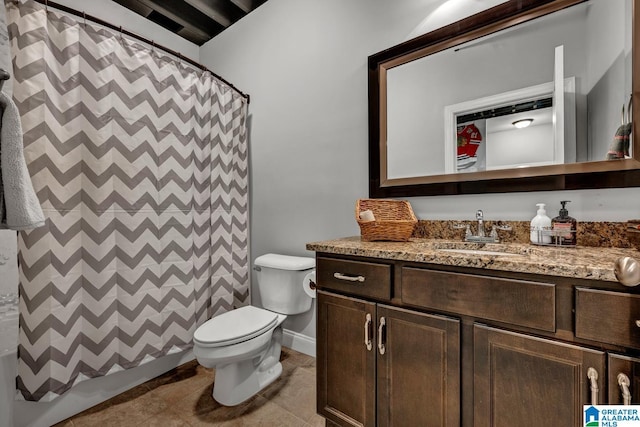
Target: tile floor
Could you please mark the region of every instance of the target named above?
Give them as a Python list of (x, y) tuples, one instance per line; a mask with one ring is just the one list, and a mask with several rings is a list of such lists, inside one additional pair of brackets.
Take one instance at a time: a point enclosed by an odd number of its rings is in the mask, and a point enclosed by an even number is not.
[(88, 426), (113, 427), (145, 427), (234, 426), (313, 427), (325, 425), (324, 419), (315, 413), (316, 404), (315, 373), (315, 358), (283, 347), (281, 359), (283, 366), (283, 373), (279, 379), (246, 402), (235, 407), (224, 407), (215, 402), (211, 396), (214, 370), (204, 368), (193, 361), (179, 367), (77, 415), (59, 423), (54, 427), (83, 427)]

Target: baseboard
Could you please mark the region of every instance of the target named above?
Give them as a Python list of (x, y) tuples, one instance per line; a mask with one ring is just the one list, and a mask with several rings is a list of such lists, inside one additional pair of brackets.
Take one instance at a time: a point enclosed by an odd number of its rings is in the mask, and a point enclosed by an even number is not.
[(291, 330), (283, 329), (283, 346), (284, 346), (313, 357), (316, 357), (316, 339), (299, 333)]

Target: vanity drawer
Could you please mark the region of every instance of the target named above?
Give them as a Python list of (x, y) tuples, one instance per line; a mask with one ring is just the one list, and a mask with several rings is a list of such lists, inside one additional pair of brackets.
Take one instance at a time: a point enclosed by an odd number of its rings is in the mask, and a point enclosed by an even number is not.
[(343, 260), (321, 257), (317, 257), (316, 268), (316, 272), (317, 284), (320, 289), (335, 291), (348, 294), (382, 300), (390, 300), (391, 294), (391, 288), (392, 266), (387, 264), (356, 261)]
[(640, 318), (640, 296), (626, 293), (599, 290), (577, 287), (576, 291), (575, 310), (575, 337), (635, 348), (640, 348), (640, 328), (636, 323)]
[(405, 267), (402, 272), (401, 300), (405, 304), (484, 319), (497, 321), (546, 331), (555, 332), (556, 325), (555, 300), (555, 285), (551, 284), (502, 278), (489, 277)]

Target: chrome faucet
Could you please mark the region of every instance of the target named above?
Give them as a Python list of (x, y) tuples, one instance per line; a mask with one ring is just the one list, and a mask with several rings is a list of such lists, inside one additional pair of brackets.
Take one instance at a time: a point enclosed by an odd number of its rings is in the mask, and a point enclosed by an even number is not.
[(483, 220), (483, 211), (481, 210), (477, 210), (476, 215), (476, 220), (478, 221), (477, 232), (477, 236), (480, 237), (485, 237), (485, 232)]
[(498, 230), (512, 230), (511, 226), (500, 221), (492, 225), (491, 231), (488, 235), (485, 229), (483, 211), (481, 210), (476, 210), (477, 232), (475, 236), (471, 231), (471, 225), (467, 223), (465, 224), (459, 223), (453, 224), (453, 229), (465, 229), (464, 237), (464, 241), (468, 242), (485, 243), (499, 243)]

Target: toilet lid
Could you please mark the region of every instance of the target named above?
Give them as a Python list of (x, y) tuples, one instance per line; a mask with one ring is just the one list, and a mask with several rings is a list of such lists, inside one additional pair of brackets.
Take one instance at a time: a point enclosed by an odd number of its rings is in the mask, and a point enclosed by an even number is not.
[(274, 326), (277, 322), (277, 314), (257, 307), (249, 306), (245, 306), (219, 315), (209, 320), (196, 329), (194, 336), (194, 341), (201, 345), (209, 347), (216, 347), (233, 344), (245, 341), (255, 337), (261, 334)]

